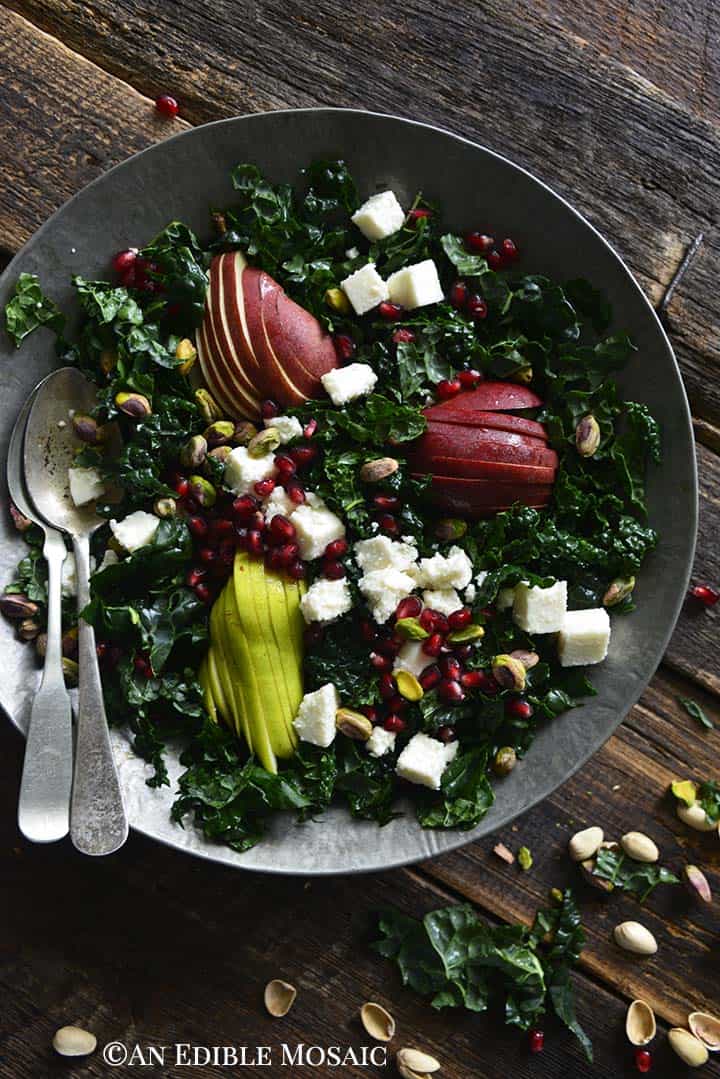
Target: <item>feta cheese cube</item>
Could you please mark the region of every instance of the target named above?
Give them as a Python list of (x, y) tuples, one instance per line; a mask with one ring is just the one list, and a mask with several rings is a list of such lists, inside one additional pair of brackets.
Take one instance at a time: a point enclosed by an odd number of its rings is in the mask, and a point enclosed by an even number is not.
[(601, 663), (607, 655), (611, 631), (609, 615), (604, 607), (567, 612), (560, 630), (558, 641), (558, 653), (560, 664), (565, 667)]
[(105, 492), (105, 486), (97, 469), (92, 467), (88, 468), (72, 467), (68, 469), (69, 490), (72, 500), (76, 506), (80, 507), (102, 496)]
[(428, 590), (424, 591), (422, 597), (424, 606), (444, 615), (447, 615), (460, 609), (463, 605), (455, 589), (450, 589)]
[(418, 584), (423, 587), (442, 590), (453, 588), (465, 588), (471, 581), (473, 569), (472, 563), (464, 551), (459, 547), (453, 545), (446, 556), (438, 553), (429, 558), (422, 559), (419, 563), (417, 573)]
[(160, 523), (159, 518), (140, 509), (129, 515), (121, 521), (111, 520), (110, 527), (113, 534), (122, 547), (128, 552), (132, 552), (152, 542), (154, 538)]
[(320, 557), (329, 543), (345, 537), (345, 527), (342, 521), (323, 504), (317, 507), (310, 505), (307, 502), (298, 506), (293, 514), (292, 522), (296, 530), (296, 539), (299, 546), (302, 559), (308, 561)]
[(380, 303), (389, 299), (389, 290), (387, 284), (378, 273), (374, 263), (367, 263), (351, 274), (340, 283), (356, 314), (361, 315), (371, 310)]
[(340, 704), (338, 693), (333, 683), (327, 683), (318, 690), (305, 694), (300, 704), (297, 717), (293, 720), (293, 724), (301, 740), (326, 749), (334, 740), (336, 733), (336, 713)]
[(567, 602), (567, 581), (558, 581), (549, 587), (530, 586), (523, 581), (516, 586), (513, 607), (513, 619), (519, 627), (530, 633), (551, 633), (561, 629), (566, 614)]
[(237, 495), (251, 493), (255, 483), (261, 480), (274, 477), (276, 471), (274, 454), (268, 453), (260, 457), (252, 457), (245, 446), (238, 446), (232, 450), (227, 457), (223, 477), (224, 485)]
[(275, 487), (271, 494), (264, 499), (262, 505), (266, 523), (269, 523), (273, 517), (279, 514), (289, 518), (298, 508), (298, 504), (292, 501), (282, 487)]
[(367, 751), (373, 756), (378, 758), (393, 750), (395, 745), (396, 737), (396, 733), (391, 731), (386, 731), (382, 726), (375, 726), (371, 735), (365, 744)]
[(334, 404), (339, 406), (370, 393), (377, 382), (377, 375), (369, 365), (361, 363), (353, 363), (344, 367), (332, 369), (320, 377), (323, 386)]
[(350, 218), (368, 240), (372, 241), (382, 239), (394, 233), (403, 227), (405, 214), (398, 200), (393, 191), (389, 190), (371, 196)]
[(400, 600), (410, 594), (415, 587), (415, 583), (412, 577), (400, 570), (392, 568), (387, 568), (380, 570), (375, 570), (365, 574), (358, 582), (360, 590), (367, 602), (375, 621), (382, 624), (390, 618)]
[(354, 550), (356, 560), (359, 567), (366, 573), (382, 569), (391, 568), (406, 570), (416, 562), (418, 555), (417, 548), (411, 543), (404, 541), (394, 541), (383, 535), (379, 535), (367, 540), (358, 541), (355, 545)]
[(422, 641), (409, 640), (402, 645), (394, 661), (393, 672), (403, 670), (413, 674), (417, 679), (427, 666), (433, 663), (433, 659), (422, 651)]
[(303, 429), (302, 425), (296, 417), (284, 416), (279, 416), (263, 421), (266, 428), (271, 427), (277, 430), (281, 443), (285, 444), (302, 435)]
[(432, 259), (428, 259), (403, 268), (390, 275), (387, 284), (391, 301), (398, 304), (407, 309), (413, 309), (442, 301), (444, 297), (436, 266)]
[(442, 776), (447, 766), (457, 754), (459, 742), (445, 744), (422, 733), (417, 733), (409, 742), (400, 754), (396, 766), (397, 775), (411, 782), (436, 790), (440, 789)]
[(303, 596), (300, 602), (301, 610), (306, 622), (329, 622), (350, 610), (352, 606), (352, 599), (346, 579), (332, 580), (318, 578)]

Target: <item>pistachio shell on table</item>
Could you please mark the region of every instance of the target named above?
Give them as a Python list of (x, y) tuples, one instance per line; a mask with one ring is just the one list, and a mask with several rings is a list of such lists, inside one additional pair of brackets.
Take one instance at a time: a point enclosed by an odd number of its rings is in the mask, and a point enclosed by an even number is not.
[(651, 838), (641, 832), (631, 831), (622, 836), (620, 842), (624, 852), (631, 858), (636, 861), (646, 863), (653, 863), (659, 860), (659, 851), (657, 846)]
[(632, 1002), (628, 1009), (626, 1019), (626, 1032), (628, 1039), (632, 1045), (640, 1047), (649, 1044), (654, 1038), (656, 1034), (656, 1022), (653, 1010), (645, 1001), (638, 999)]
[(70, 1025), (58, 1029), (53, 1038), (53, 1047), (58, 1054), (65, 1057), (77, 1057), (90, 1055), (96, 1049), (97, 1041), (95, 1035), (76, 1026)]
[(693, 1035), (704, 1044), (707, 1049), (712, 1052), (720, 1051), (720, 1019), (708, 1013), (695, 1011), (688, 1016), (688, 1025)]
[(431, 1075), (440, 1068), (440, 1063), (433, 1057), (425, 1052), (412, 1048), (402, 1048), (396, 1055), (396, 1062), (398, 1070), (403, 1079), (416, 1079), (423, 1076)]
[(676, 814), (679, 819), (688, 826), (697, 831), (704, 832), (709, 832), (715, 830), (716, 824), (708, 818), (701, 804), (696, 802), (688, 807), (680, 801), (676, 807)]
[(687, 1065), (691, 1067), (700, 1067), (708, 1061), (708, 1049), (700, 1040), (687, 1030), (680, 1028), (672, 1028), (668, 1033), (668, 1040), (671, 1047), (678, 1057)]
[(362, 1024), (367, 1033), (378, 1041), (387, 1042), (391, 1040), (395, 1033), (396, 1025), (393, 1016), (381, 1005), (375, 1002), (367, 1002), (360, 1008), (360, 1015)]
[(265, 1007), (270, 1015), (276, 1018), (280, 1018), (286, 1016), (293, 1005), (297, 995), (297, 989), (289, 983), (280, 979), (273, 979), (265, 986), (264, 997)]
[(643, 925), (635, 921), (625, 921), (614, 928), (613, 935), (616, 943), (624, 950), (639, 956), (648, 956), (656, 953), (658, 948), (657, 943), (652, 933)]
[(580, 831), (574, 834), (569, 841), (568, 850), (573, 861), (582, 862), (593, 857), (603, 842), (604, 836), (603, 830), (599, 827), (593, 826)]

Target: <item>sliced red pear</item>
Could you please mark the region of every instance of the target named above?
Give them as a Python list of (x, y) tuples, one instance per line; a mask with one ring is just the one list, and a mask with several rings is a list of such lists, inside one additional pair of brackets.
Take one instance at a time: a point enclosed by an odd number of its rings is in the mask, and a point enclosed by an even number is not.
[(238, 410), (237, 403), (227, 393), (226, 384), (220, 382), (216, 375), (214, 362), (211, 358), (212, 352), (207, 343), (205, 324), (203, 322), (196, 335), (196, 342), (199, 366), (205, 383), (212, 396), (223, 411), (228, 416), (235, 416)]
[(482, 428), (439, 424), (434, 421), (429, 423), (426, 431), (414, 445), (412, 452), (413, 459), (426, 461), (433, 456), (448, 456), (474, 460), (500, 461), (505, 463), (534, 465), (542, 467), (555, 467), (558, 461), (557, 454), (539, 439), (527, 435)]
[[(279, 334), (277, 325), (272, 325), (272, 318), (276, 323), (275, 312), (278, 294), (282, 290), (268, 275), (263, 274), (259, 280), (260, 306), (265, 343), (272, 352), (277, 370), (281, 371), (286, 383), (293, 387), (294, 392), (300, 397), (301, 402), (319, 395), (322, 388), (317, 378), (306, 367), (301, 358), (304, 347), (302, 341), (297, 344), (298, 354), (287, 348), (287, 341)], [(315, 324), (314, 318), (309, 316)]]
[(282, 289), (277, 289), (271, 302), (263, 305), (263, 316), (276, 353), (283, 358), (286, 363), (295, 362), (302, 367), (313, 380), (314, 390), (312, 397), (322, 396), (321, 376), (339, 365), (333, 341), (314, 316), (294, 302)]
[(243, 274), (248, 265), (241, 252), (232, 252), (221, 256), (219, 262), (223, 321), (227, 328), (232, 346), (241, 364), (242, 374), (257, 395), (261, 379), (261, 369), (249, 331), (245, 308), (243, 288)]
[[(239, 414), (254, 418), (259, 410), (259, 398), (245, 372), (243, 359), (239, 357), (233, 344), (225, 310), (221, 260), (224, 256), (214, 259), (211, 269), (202, 330), (201, 351), (199, 355), (201, 369), (210, 389), (214, 390), (219, 404), (222, 397), (225, 409), (229, 400), (232, 408), (230, 415)], [(245, 261), (239, 253), (239, 262)]]
[(445, 476), (434, 476), (432, 483), (433, 504), (439, 509), (464, 517), (475, 518), (489, 515), (500, 507), (507, 508), (517, 502), (534, 508), (542, 508), (549, 502), (552, 492), (552, 485), (543, 486), (537, 485), (524, 486)]
[(451, 411), (462, 413), (469, 411), (515, 411), (536, 408), (542, 405), (542, 401), (535, 392), (524, 385), (506, 381), (481, 381), (475, 389), (460, 393), (442, 402), (442, 406)]
[(298, 405), (308, 398), (303, 392), (289, 377), (277, 356), (267, 333), (262, 314), (263, 302), (263, 291), (280, 287), (263, 272), (253, 267), (246, 267), (242, 276), (242, 286), (248, 329), (260, 367), (258, 385), (264, 397), (277, 401), (281, 405)]
[(475, 412), (459, 413), (446, 410), (444, 401), (441, 405), (430, 406), (423, 411), (428, 420), (450, 426), (479, 427), (490, 430), (500, 430), (529, 435), (547, 442), (547, 434), (542, 424), (527, 418), (499, 412)]
[(434, 457), (427, 471), (434, 476), (440, 475), (491, 481), (502, 483), (516, 483), (521, 486), (530, 485), (552, 485), (556, 470), (552, 467), (541, 467), (492, 461), (483, 461), (444, 457)]

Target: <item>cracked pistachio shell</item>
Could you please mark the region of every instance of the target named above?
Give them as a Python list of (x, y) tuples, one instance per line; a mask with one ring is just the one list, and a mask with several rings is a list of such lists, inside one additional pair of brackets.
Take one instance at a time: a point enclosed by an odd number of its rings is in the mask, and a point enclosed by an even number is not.
[(592, 826), (574, 834), (569, 841), (568, 848), (571, 859), (576, 862), (583, 862), (593, 857), (602, 844), (604, 837), (603, 831), (600, 827)]
[(372, 734), (373, 726), (371, 722), (365, 715), (346, 708), (339, 708), (336, 713), (336, 726), (339, 731), (347, 737), (356, 741), (367, 741)]
[(692, 806), (695, 803), (697, 794), (697, 786), (692, 780), (677, 780), (672, 782), (671, 787), (671, 791), (674, 797), (688, 807)]
[(696, 865), (686, 865), (683, 869), (683, 877), (689, 892), (704, 902), (709, 904), (712, 900), (712, 894), (708, 880), (702, 871)]
[(77, 1057), (90, 1055), (96, 1049), (97, 1039), (93, 1034), (78, 1027), (70, 1025), (58, 1029), (53, 1038), (53, 1047), (58, 1054), (65, 1057)]
[(290, 1010), (293, 1005), (297, 995), (297, 989), (288, 982), (278, 979), (273, 979), (266, 985), (264, 993), (264, 1001), (266, 1009), (271, 1016), (278, 1018), (284, 1017)]
[(695, 1035), (682, 1028), (672, 1028), (668, 1033), (668, 1040), (671, 1047), (678, 1057), (687, 1065), (691, 1067), (700, 1067), (708, 1061), (708, 1048)]
[(653, 1040), (656, 1034), (656, 1022), (653, 1010), (645, 1001), (638, 999), (632, 1002), (628, 1009), (626, 1019), (626, 1034), (631, 1044), (638, 1047), (647, 1045)]
[(363, 1027), (370, 1036), (378, 1041), (389, 1042), (395, 1034), (396, 1026), (393, 1016), (381, 1005), (375, 1002), (367, 1002), (360, 1008), (360, 1016)]
[(430, 1075), (439, 1070), (441, 1064), (434, 1057), (422, 1051), (412, 1048), (401, 1048), (396, 1055), (396, 1061), (400, 1075), (405, 1079), (414, 1079), (418, 1076)]
[(688, 1017), (688, 1025), (693, 1035), (704, 1044), (707, 1049), (712, 1052), (720, 1051), (720, 1019), (708, 1013), (700, 1012), (692, 1012)]

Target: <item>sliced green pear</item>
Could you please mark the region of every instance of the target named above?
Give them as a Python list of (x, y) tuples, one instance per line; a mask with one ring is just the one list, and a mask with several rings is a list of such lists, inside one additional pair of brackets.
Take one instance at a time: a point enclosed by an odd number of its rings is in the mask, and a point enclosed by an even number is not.
[(206, 657), (207, 667), (208, 684), (218, 711), (223, 718), (232, 726), (233, 720), (232, 713), (224, 694), (218, 670), (216, 658), (216, 646), (211, 646)]
[(213, 722), (218, 723), (218, 713), (209, 680), (207, 656), (201, 664), (198, 673), (198, 680), (203, 692), (203, 701), (207, 711)]
[(238, 604), (232, 579), (224, 589), (225, 605), (224, 641), (227, 655), (230, 659), (233, 676), (233, 688), (241, 697), (238, 702), (243, 730), (248, 745), (266, 770), (274, 774), (277, 772), (277, 762), (266, 724), (266, 678), (267, 662), (265, 656), (259, 656), (255, 639), (256, 635), (246, 619), (247, 610), (245, 605)]

